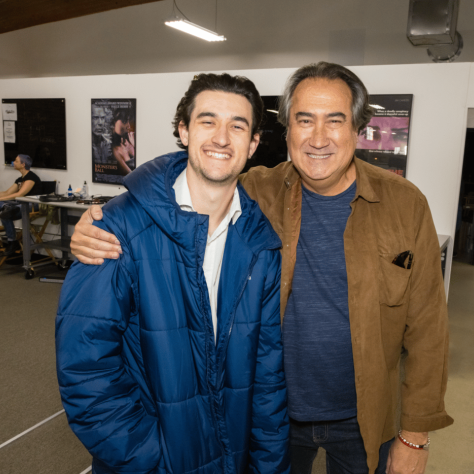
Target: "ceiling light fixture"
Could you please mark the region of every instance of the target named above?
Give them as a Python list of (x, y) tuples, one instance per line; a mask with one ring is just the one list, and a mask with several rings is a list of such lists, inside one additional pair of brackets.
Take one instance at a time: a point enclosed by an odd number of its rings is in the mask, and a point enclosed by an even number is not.
[[(176, 0), (173, 0), (173, 10), (172, 15), (169, 19), (165, 21), (165, 25), (169, 26), (184, 32), (195, 36), (210, 42), (220, 41), (224, 41), (227, 39), (223, 36), (219, 35), (215, 32), (202, 27), (189, 21), (184, 14), (179, 8), (176, 3)], [(216, 30), (217, 28), (217, 0), (216, 1)], [(175, 7), (182, 16), (177, 15), (175, 12)]]

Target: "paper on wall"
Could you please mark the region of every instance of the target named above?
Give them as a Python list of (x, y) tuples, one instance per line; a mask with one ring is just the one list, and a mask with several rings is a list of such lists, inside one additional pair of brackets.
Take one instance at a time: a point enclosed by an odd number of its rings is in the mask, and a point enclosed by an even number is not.
[(15, 126), (15, 122), (13, 121), (4, 121), (4, 142), (7, 143), (15, 143), (16, 141)]
[(3, 120), (16, 121), (17, 121), (17, 104), (13, 103), (6, 103), (8, 104), (3, 103), (2, 106), (2, 112)]

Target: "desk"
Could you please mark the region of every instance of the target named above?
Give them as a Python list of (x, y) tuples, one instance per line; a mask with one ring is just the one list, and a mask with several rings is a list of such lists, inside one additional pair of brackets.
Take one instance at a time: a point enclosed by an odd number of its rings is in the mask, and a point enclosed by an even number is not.
[[(34, 267), (50, 264), (51, 262), (40, 263), (32, 266), (30, 259), (32, 251), (38, 248), (45, 248), (62, 251), (62, 263), (64, 266), (70, 252), (70, 238), (68, 235), (68, 211), (72, 209), (83, 212), (92, 205), (78, 204), (74, 201), (64, 202), (42, 202), (36, 197), (29, 196), (17, 198), (16, 201), (21, 202), (22, 216), (23, 238), (23, 267), (26, 271), (25, 278), (30, 280), (34, 275)], [(29, 204), (45, 204), (60, 208), (60, 224), (61, 238), (37, 244), (32, 244), (30, 236)]]

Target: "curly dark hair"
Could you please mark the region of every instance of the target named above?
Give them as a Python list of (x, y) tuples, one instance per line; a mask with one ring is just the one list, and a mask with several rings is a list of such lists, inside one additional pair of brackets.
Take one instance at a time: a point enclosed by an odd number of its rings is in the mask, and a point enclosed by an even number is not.
[(242, 76), (232, 76), (227, 73), (219, 74), (203, 73), (195, 76), (185, 94), (178, 104), (172, 124), (174, 129), (173, 134), (177, 139), (177, 145), (181, 148), (187, 150), (188, 147), (182, 144), (179, 134), (179, 125), (182, 121), (188, 128), (190, 120), (190, 117), (195, 106), (195, 100), (198, 94), (204, 91), (219, 91), (237, 94), (245, 97), (251, 104), (253, 113), (252, 122), (252, 136), (259, 133), (264, 111), (264, 104), (253, 82), (247, 78)]
[(323, 78), (331, 80), (341, 79), (345, 82), (351, 91), (352, 97), (352, 121), (353, 129), (360, 133), (366, 126), (369, 122), (374, 112), (373, 108), (369, 104), (369, 95), (364, 85), (357, 75), (345, 67), (338, 64), (330, 63), (322, 61), (316, 64), (310, 64), (300, 68), (292, 74), (288, 80), (284, 91), (279, 101), (279, 106), (278, 121), (287, 128), (289, 124), (289, 114), (293, 95), (298, 85), (304, 80), (310, 78)]

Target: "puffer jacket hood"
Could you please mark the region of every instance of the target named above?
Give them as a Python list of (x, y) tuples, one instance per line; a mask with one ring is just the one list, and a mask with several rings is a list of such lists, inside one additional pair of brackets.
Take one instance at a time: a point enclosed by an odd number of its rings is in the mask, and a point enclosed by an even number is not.
[[(186, 151), (167, 154), (154, 159), (142, 165), (124, 179), (124, 185), (166, 235), (175, 242), (185, 248), (189, 248), (190, 241), (193, 237), (193, 232), (196, 222), (207, 229), (208, 225), (208, 216), (181, 210), (175, 199), (173, 186), (177, 178), (186, 167), (189, 158)], [(242, 211), (248, 217), (245, 221), (245, 228), (238, 229), (241, 236), (252, 251), (256, 254), (264, 248), (271, 249), (281, 248), (281, 241), (260, 209), (255, 201), (251, 200), (242, 185), (238, 182), (238, 187)]]

